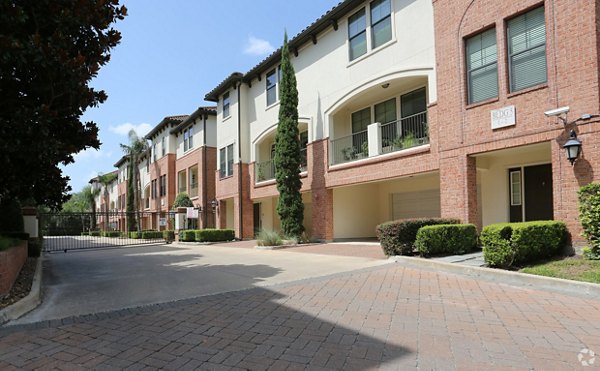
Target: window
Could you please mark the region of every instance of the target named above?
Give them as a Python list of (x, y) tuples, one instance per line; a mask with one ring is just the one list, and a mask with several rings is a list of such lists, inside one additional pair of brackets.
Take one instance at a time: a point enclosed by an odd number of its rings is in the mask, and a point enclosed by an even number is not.
[(151, 181), (151, 198), (154, 199), (157, 197), (157, 181), (156, 179)]
[(184, 152), (192, 148), (193, 148), (193, 127), (189, 127), (188, 129), (184, 130)]
[(233, 176), (233, 144), (228, 146), (220, 149), (219, 154), (219, 173), (221, 178), (228, 176)]
[(152, 153), (152, 161), (156, 161), (157, 144), (156, 142), (153, 142)]
[(498, 96), (498, 81), (497, 58), (496, 29), (491, 29), (470, 38), (466, 41), (466, 59), (468, 87), (468, 103), (475, 103)]
[(161, 197), (166, 196), (166, 175), (162, 175), (161, 177), (160, 175), (160, 182), (159, 186), (160, 194), (159, 196)]
[(367, 53), (366, 25), (366, 18), (365, 9), (363, 8), (350, 17), (348, 23), (348, 31), (350, 51), (350, 59), (351, 61)]
[(230, 115), (230, 97), (229, 92), (225, 92), (223, 96), (223, 105), (222, 110), (223, 114), (223, 118), (229, 117)]
[(524, 89), (547, 81), (546, 48), (546, 36), (544, 8), (540, 7), (513, 19), (507, 23), (510, 84), (510, 91), (512, 92)]
[(371, 14), (372, 42), (372, 48), (376, 48), (384, 44), (392, 38), (391, 13), (391, 9), (390, 0), (375, 0), (370, 4)]
[(161, 146), (162, 156), (160, 157), (165, 156), (166, 152), (166, 137), (163, 136), (161, 142)]
[(398, 135), (398, 124), (396, 123), (397, 117), (396, 98), (391, 99), (386, 101), (375, 105), (374, 109), (375, 113), (375, 122), (382, 124), (381, 135), (382, 133), (382, 142), (384, 146), (388, 146), (395, 140)]
[(266, 80), (267, 107), (275, 103), (277, 99), (277, 71), (278, 70), (274, 69), (273, 70), (267, 73)]
[(522, 188), (521, 183), (522, 183), (521, 178), (521, 170), (510, 171), (510, 188), (511, 206), (518, 206), (522, 204), (521, 189)]
[(308, 131), (304, 131), (300, 133), (299, 138), (300, 144), (301, 166), (301, 171), (306, 171), (307, 165), (307, 153), (308, 135)]
[(366, 108), (359, 111), (352, 113), (352, 133), (354, 134), (363, 131), (367, 130), (369, 124), (371, 124), (371, 112), (370, 108)]

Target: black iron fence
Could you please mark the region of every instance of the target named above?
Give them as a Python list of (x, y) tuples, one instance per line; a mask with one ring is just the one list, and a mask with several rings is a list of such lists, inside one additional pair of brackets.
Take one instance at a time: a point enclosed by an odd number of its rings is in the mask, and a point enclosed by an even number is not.
[(174, 228), (174, 214), (167, 212), (134, 212), (132, 213), (112, 211), (108, 212), (84, 213), (48, 213), (40, 215), (40, 232), (44, 239), (44, 251), (62, 251), (106, 247), (114, 247), (149, 244), (160, 244), (165, 242), (162, 231)]

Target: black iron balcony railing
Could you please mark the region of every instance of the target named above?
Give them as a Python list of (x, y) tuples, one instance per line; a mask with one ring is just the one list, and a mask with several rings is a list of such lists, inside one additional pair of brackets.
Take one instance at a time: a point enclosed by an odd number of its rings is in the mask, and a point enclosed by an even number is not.
[(332, 164), (339, 164), (358, 160), (363, 158), (367, 158), (369, 152), (368, 131), (364, 130), (353, 134), (331, 140)]
[(389, 153), (429, 143), (427, 120), (427, 112), (425, 111), (420, 113), (406, 117), (396, 121), (391, 122), (381, 125), (381, 154)]

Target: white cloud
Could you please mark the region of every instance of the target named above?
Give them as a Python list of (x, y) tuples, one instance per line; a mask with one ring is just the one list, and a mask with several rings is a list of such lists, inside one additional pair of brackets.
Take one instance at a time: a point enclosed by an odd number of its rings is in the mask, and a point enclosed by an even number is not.
[(246, 54), (258, 56), (265, 55), (269, 54), (276, 49), (266, 40), (260, 39), (252, 35), (249, 35), (244, 48), (243, 52)]
[(121, 135), (127, 136), (132, 129), (141, 137), (148, 133), (152, 128), (151, 124), (143, 123), (136, 125), (129, 123), (125, 123), (117, 126), (110, 126), (109, 129), (112, 132)]
[(87, 149), (76, 154), (74, 156), (75, 161), (79, 161), (87, 159), (96, 159), (94, 160), (105, 158), (110, 158), (114, 155), (112, 151), (108, 151), (98, 150), (91, 148), (87, 148)]

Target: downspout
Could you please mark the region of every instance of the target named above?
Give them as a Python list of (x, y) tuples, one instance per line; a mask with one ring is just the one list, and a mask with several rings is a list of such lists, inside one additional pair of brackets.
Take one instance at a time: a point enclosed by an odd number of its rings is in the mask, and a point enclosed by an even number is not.
[(207, 142), (206, 123), (208, 114), (205, 111), (203, 114), (203, 146), (204, 144), (203, 151), (203, 183), (204, 187), (203, 192), (204, 193), (203, 198), (203, 203), (204, 219), (205, 223), (204, 228), (206, 228), (208, 219), (207, 204), (207, 158), (206, 160), (207, 152)]
[[(242, 85), (241, 80), (236, 83), (237, 85), (237, 92), (238, 114), (238, 180), (239, 214), (240, 240), (243, 240), (243, 188), (242, 177), (243, 179), (242, 170), (242, 158), (241, 154), (242, 149), (241, 144), (241, 87)], [(235, 89), (235, 83), (234, 86)]]

